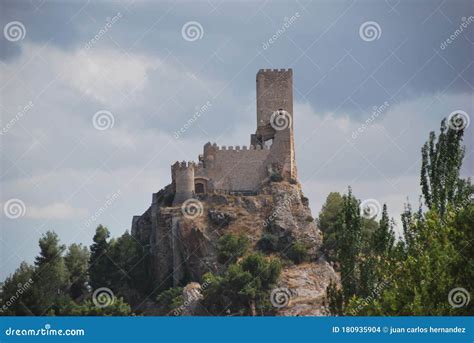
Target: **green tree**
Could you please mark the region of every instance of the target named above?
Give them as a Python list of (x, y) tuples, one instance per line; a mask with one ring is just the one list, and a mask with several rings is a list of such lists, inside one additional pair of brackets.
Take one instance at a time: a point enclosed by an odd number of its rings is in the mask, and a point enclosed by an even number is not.
[(443, 120), (441, 123), (440, 132), (437, 139), (434, 132), (430, 132), (429, 139), (422, 147), (422, 157), (421, 178), (420, 182), (422, 191), (426, 206), (430, 209), (436, 209), (443, 219), (449, 204), (457, 208), (461, 207), (465, 204), (473, 190), (469, 179), (465, 180), (460, 178), (460, 171), (465, 152), (465, 148), (462, 144), (464, 129), (454, 129)]
[(73, 299), (77, 299), (87, 293), (88, 273), (88, 264), (90, 256), (88, 249), (80, 244), (76, 244), (74, 243), (69, 246), (69, 248), (64, 258), (67, 269), (69, 273), (70, 295)]
[(56, 233), (48, 231), (39, 239), (40, 253), (35, 259), (36, 272), (33, 278), (34, 284), (33, 289), (33, 293), (37, 303), (33, 310), (36, 315), (42, 315), (46, 314), (50, 315), (59, 314), (61, 307), (71, 301), (68, 294), (69, 286), (69, 277), (62, 254), (65, 250), (65, 246), (59, 244), (59, 239)]
[(148, 272), (148, 249), (144, 248), (127, 230), (122, 236), (110, 243), (108, 254), (111, 264), (108, 274), (109, 281), (117, 292), (123, 295), (128, 301), (132, 297), (140, 297), (136, 292), (148, 295), (150, 292), (150, 280)]
[[(318, 225), (323, 234), (323, 244), (321, 249), (329, 260), (337, 262), (338, 260), (337, 254), (339, 239), (337, 238), (336, 229), (339, 219), (343, 212), (344, 208), (344, 198), (337, 192), (331, 192), (328, 196), (319, 214)], [(377, 230), (378, 226), (377, 222), (372, 218), (361, 217), (360, 221), (361, 229), (361, 246), (367, 246), (372, 243), (370, 239), (373, 233)]]
[(237, 259), (244, 255), (248, 249), (249, 245), (249, 239), (244, 235), (240, 235), (226, 234), (219, 239), (217, 245), (217, 255), (219, 263), (229, 263), (227, 264), (236, 263)]
[(32, 294), (33, 277), (34, 277), (35, 268), (25, 262), (22, 262), (12, 275), (6, 278), (1, 288), (0, 307), (0, 315), (13, 315), (18, 316), (31, 315), (33, 307), (35, 304)]
[(348, 195), (343, 196), (343, 210), (336, 226), (336, 235), (338, 242), (337, 256), (341, 266), (341, 277), (344, 297), (347, 299), (358, 292), (358, 277), (359, 276), (358, 263), (359, 255), (361, 251), (361, 219), (360, 215), (359, 202), (352, 194), (351, 188), (349, 187)]
[(112, 267), (112, 263), (107, 255), (109, 253), (110, 245), (107, 240), (110, 236), (109, 230), (106, 227), (99, 225), (93, 238), (93, 243), (90, 248), (91, 253), (90, 256), (89, 269), (90, 281), (92, 288), (107, 287), (111, 288), (110, 275), (110, 271)]
[(336, 257), (337, 244), (336, 233), (336, 227), (338, 219), (343, 207), (343, 199), (339, 192), (331, 192), (327, 197), (325, 202), (319, 214), (318, 223), (318, 228), (322, 231), (323, 235), (323, 241), (322, 250), (326, 255), (329, 259), (334, 260)]
[(379, 224), (375, 230), (372, 235), (371, 244), (373, 251), (374, 255), (384, 256), (388, 256), (391, 252), (394, 246), (395, 238), (393, 229), (394, 225), (392, 221), (391, 222), (389, 218), (386, 204), (384, 203), (381, 218)]
[(221, 276), (217, 276), (211, 273), (204, 274), (204, 281), (208, 286), (203, 291), (204, 297), (204, 302), (210, 312), (218, 315), (222, 315), (222, 310), (227, 308), (231, 313), (241, 315), (257, 315), (257, 308), (262, 315), (269, 308), (268, 301), (270, 287), (276, 283), (281, 271), (281, 262), (275, 258), (267, 258), (258, 252), (247, 256), (237, 263), (230, 265), (226, 272)]

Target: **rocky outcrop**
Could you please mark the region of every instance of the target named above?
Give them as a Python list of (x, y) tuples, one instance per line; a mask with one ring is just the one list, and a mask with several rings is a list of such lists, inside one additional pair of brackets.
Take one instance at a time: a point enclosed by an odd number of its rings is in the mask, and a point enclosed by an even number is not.
[[(283, 251), (297, 241), (302, 243), (309, 248), (309, 262), (298, 265), (290, 264), (284, 268), (278, 286), (294, 291), (291, 301), (283, 307), (277, 307), (277, 315), (325, 315), (322, 299), (331, 278), (337, 280), (337, 276), (331, 266), (324, 261), (318, 262), (322, 240), (322, 235), (311, 215), (307, 200), (304, 196), (298, 183), (283, 182), (269, 182), (260, 188), (255, 195), (237, 195), (212, 193), (201, 195), (193, 201), (194, 206), (192, 211), (183, 211), (182, 206), (173, 206), (173, 192), (170, 186), (153, 195), (152, 206), (141, 216), (134, 217), (132, 225), (132, 234), (151, 250), (152, 262), (151, 276), (156, 289), (163, 290), (173, 286), (186, 286), (183, 297), (194, 298), (189, 294), (196, 293), (203, 276), (206, 272), (221, 273), (225, 267), (217, 262), (216, 247), (218, 239), (226, 233), (241, 234), (246, 235), (250, 241), (253, 249), (257, 249), (262, 237), (269, 236), (276, 240), (279, 248)], [(183, 312), (190, 315), (196, 314), (196, 306), (192, 306)]]

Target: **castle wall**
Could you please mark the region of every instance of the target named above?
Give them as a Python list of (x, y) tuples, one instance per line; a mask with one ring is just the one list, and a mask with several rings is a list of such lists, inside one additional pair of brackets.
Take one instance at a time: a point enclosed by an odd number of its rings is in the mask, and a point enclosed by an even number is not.
[(267, 171), (265, 161), (270, 154), (270, 150), (252, 146), (248, 147), (217, 147), (216, 145), (210, 146), (206, 145), (203, 158), (203, 165), (197, 169), (196, 176), (205, 176), (212, 180), (209, 189), (236, 191), (253, 191), (257, 189), (261, 182), (267, 175)]

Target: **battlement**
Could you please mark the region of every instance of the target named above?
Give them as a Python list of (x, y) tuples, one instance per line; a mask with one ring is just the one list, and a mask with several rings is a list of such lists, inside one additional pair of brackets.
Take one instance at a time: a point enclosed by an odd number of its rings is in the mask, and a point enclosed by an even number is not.
[(183, 161), (181, 162), (177, 161), (171, 166), (172, 170), (172, 171), (183, 170), (196, 167), (196, 163), (192, 161), (187, 161), (189, 162)]
[(288, 69), (260, 69), (258, 72), (258, 74), (265, 73), (292, 73), (292, 69), (290, 68)]
[(248, 147), (245, 145), (241, 147), (242, 146), (236, 145), (238, 146), (216, 146), (216, 150), (219, 151), (237, 151), (235, 152), (243, 151), (262, 150), (270, 150), (270, 147), (266, 146), (254, 145), (249, 145)]

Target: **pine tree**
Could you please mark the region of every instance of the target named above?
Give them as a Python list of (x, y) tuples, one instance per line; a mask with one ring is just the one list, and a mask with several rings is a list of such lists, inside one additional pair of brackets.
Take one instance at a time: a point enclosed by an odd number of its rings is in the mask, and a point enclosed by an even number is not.
[(40, 253), (35, 259), (36, 271), (34, 278), (34, 296), (37, 302), (32, 311), (37, 315), (50, 315), (59, 314), (61, 307), (71, 301), (68, 294), (69, 286), (69, 277), (62, 254), (65, 250), (65, 246), (59, 244), (59, 239), (56, 233), (48, 231), (39, 239)]
[(107, 240), (110, 236), (109, 230), (106, 227), (99, 225), (93, 238), (93, 243), (90, 248), (91, 252), (90, 257), (89, 267), (90, 283), (92, 288), (107, 287), (111, 287), (110, 274), (112, 263), (110, 259), (107, 255), (109, 253), (110, 245)]
[(88, 264), (90, 256), (88, 249), (80, 244), (74, 244), (76, 243), (70, 245), (68, 250), (64, 259), (68, 272), (69, 272), (70, 294), (73, 299), (78, 299), (87, 292), (88, 274)]

